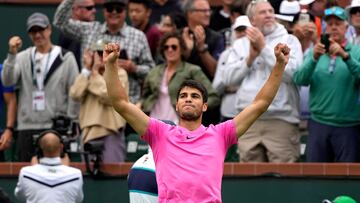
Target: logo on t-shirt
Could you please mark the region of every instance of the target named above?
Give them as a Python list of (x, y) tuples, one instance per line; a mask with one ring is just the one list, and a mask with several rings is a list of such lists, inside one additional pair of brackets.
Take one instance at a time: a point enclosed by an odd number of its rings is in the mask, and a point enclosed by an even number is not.
[(186, 136), (187, 139), (191, 139), (195, 137), (196, 136)]

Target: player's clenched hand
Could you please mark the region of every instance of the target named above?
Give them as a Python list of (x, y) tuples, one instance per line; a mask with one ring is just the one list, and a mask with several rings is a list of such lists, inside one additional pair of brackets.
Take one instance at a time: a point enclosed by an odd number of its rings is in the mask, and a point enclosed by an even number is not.
[(120, 53), (120, 45), (116, 43), (109, 43), (105, 45), (103, 53), (103, 59), (104, 63), (108, 64), (110, 63), (114, 64), (116, 61)]
[(282, 63), (283, 63), (287, 64), (289, 59), (290, 52), (290, 48), (285, 44), (281, 43), (279, 43), (275, 46), (274, 51), (275, 55), (277, 60), (277, 62)]

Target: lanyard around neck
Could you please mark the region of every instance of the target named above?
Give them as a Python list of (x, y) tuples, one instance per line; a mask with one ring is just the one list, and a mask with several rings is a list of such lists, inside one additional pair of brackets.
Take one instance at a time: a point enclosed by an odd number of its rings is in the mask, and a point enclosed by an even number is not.
[(35, 64), (35, 60), (36, 52), (37, 52), (36, 47), (32, 55), (31, 60), (31, 65), (33, 80), (33, 85), (37, 87), (38, 90), (43, 89), (44, 85), (45, 77), (47, 74), (49, 70), (49, 64), (51, 56), (52, 48), (49, 50), (45, 66), (45, 68), (42, 81), (41, 81), (43, 85), (42, 84), (42, 88), (40, 88), (37, 82), (37, 73), (38, 75), (41, 71), (41, 67), (39, 67), (39, 63), (37, 66), (35, 71), (34, 68)]

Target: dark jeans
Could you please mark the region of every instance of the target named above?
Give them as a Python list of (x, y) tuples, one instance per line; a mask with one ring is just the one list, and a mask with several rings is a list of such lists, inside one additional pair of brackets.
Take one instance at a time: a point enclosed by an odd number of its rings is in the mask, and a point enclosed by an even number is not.
[(24, 130), (18, 131), (18, 135), (16, 143), (16, 152), (18, 160), (16, 161), (23, 162), (29, 162), (31, 159), (35, 154), (35, 150), (36, 148), (34, 139), (33, 141), (33, 136), (35, 135), (39, 135), (39, 134), (48, 129), (41, 129), (39, 130)]
[(309, 136), (307, 140), (306, 151), (306, 158), (307, 162), (360, 162), (360, 125), (349, 127), (337, 127), (324, 124), (315, 121), (310, 119), (308, 125), (309, 132)]

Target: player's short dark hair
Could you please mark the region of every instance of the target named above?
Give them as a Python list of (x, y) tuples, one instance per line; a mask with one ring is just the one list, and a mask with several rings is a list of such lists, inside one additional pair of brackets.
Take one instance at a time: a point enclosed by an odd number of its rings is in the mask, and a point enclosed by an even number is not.
[(207, 102), (208, 98), (208, 94), (207, 90), (203, 84), (195, 80), (185, 80), (180, 86), (178, 90), (177, 96), (177, 100), (179, 99), (179, 95), (182, 89), (186, 87), (189, 87), (194, 88), (200, 91), (202, 95), (203, 101), (205, 103)]

